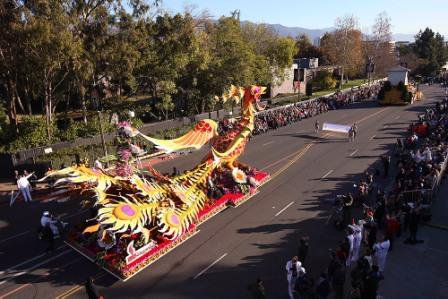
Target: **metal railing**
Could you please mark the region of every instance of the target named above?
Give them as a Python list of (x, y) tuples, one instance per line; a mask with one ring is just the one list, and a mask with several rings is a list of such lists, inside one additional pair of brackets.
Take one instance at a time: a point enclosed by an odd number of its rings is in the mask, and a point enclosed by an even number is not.
[(445, 154), (444, 161), (440, 165), (440, 170), (436, 178), (433, 182), (431, 188), (421, 189), (408, 190), (400, 192), (399, 197), (403, 199), (406, 203), (413, 202), (411, 203), (419, 202), (430, 207), (433, 203), (438, 190), (445, 171), (448, 163), (448, 154)]

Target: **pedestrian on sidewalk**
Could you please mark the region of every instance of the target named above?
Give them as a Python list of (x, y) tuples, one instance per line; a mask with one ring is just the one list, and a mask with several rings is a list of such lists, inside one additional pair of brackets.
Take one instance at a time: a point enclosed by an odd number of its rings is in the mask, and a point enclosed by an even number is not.
[(317, 119), (315, 122), (315, 126), (314, 124), (315, 128), (315, 133), (317, 134), (319, 132), (320, 126), (319, 122)]
[(309, 237), (307, 236), (303, 236), (305, 237), (300, 238), (298, 249), (298, 260), (301, 261), (302, 264), (304, 264), (306, 259), (309, 247)]
[(20, 176), (20, 177), (17, 181), (17, 185), (18, 189), (21, 193), (23, 197), (25, 202), (31, 202), (32, 200), (31, 193), (30, 195), (31, 186), (29, 182), (27, 177), (24, 174)]
[(301, 269), (301, 262), (299, 261), (297, 256), (294, 256), (292, 259), (287, 262), (286, 267), (287, 274), (288, 290), (289, 298), (294, 299), (294, 295), (293, 292), (297, 278), (298, 278), (299, 272)]
[(374, 255), (373, 258), (373, 264), (377, 266), (378, 266), (380, 273), (384, 273), (386, 259), (389, 249), (390, 245), (390, 241), (385, 239), (385, 237), (381, 235), (378, 242), (373, 246)]

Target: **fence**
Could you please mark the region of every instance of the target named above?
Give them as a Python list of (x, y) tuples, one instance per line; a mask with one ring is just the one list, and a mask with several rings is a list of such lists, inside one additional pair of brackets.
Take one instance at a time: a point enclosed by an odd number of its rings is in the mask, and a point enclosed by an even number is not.
[(440, 165), (440, 170), (436, 178), (433, 182), (432, 187), (428, 189), (419, 189), (403, 191), (398, 195), (406, 202), (413, 202), (411, 203), (420, 202), (424, 205), (428, 207), (432, 205), (433, 202), (439, 188), (440, 184), (448, 163), (448, 154), (445, 154), (444, 161)]

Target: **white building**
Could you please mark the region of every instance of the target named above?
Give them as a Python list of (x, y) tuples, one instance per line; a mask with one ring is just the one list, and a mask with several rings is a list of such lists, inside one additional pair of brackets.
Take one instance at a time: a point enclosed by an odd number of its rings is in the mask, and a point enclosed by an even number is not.
[(398, 85), (400, 81), (404, 83), (404, 85), (408, 85), (408, 79), (409, 69), (406, 68), (401, 66), (395, 66), (388, 70), (388, 79), (391, 83), (392, 86), (396, 86)]

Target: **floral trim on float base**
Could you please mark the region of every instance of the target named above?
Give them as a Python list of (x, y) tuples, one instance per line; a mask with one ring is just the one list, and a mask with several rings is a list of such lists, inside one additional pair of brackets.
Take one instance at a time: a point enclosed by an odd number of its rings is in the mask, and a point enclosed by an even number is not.
[[(125, 281), (131, 278), (139, 272), (146, 268), (187, 240), (199, 232), (196, 227), (196, 225), (192, 225), (189, 229), (179, 237), (173, 240), (166, 239), (149, 250), (145, 253), (140, 255), (135, 255), (134, 260), (128, 265), (123, 266), (123, 268), (114, 267), (113, 265), (104, 259), (97, 259), (95, 253), (73, 240), (64, 241), (66, 244), (92, 262), (94, 262), (100, 267), (115, 277), (123, 281)], [(126, 264), (126, 260), (129, 256), (129, 251), (127, 256), (122, 263)], [(128, 250), (133, 244), (132, 240), (128, 245)], [(130, 254), (134, 254), (140, 250), (135, 249)]]

